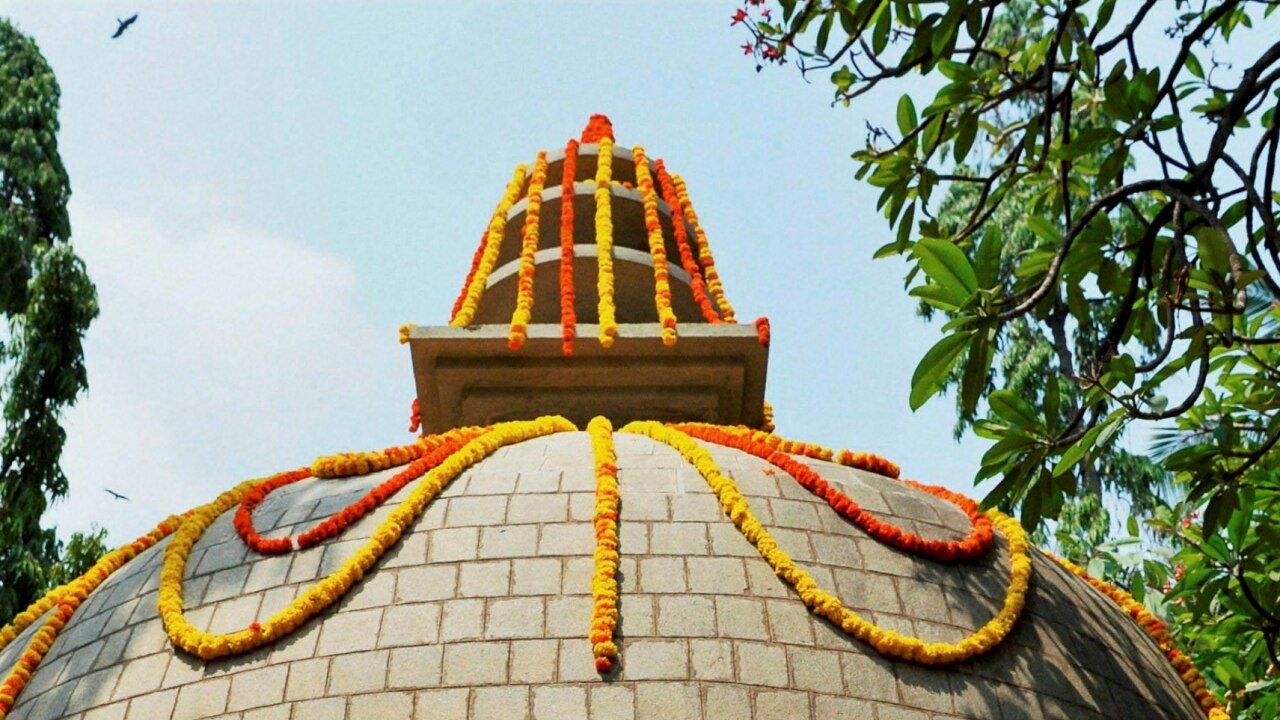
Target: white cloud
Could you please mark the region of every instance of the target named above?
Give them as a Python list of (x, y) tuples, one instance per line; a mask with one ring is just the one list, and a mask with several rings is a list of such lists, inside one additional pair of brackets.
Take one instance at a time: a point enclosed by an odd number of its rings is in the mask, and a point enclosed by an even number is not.
[[(314, 435), (329, 436), (340, 423), (334, 418), (362, 405), (360, 379), (403, 373), (390, 332), (378, 332), (356, 307), (357, 275), (351, 263), (293, 240), (223, 221), (194, 222), (180, 213), (143, 217), (76, 203), (72, 206), (76, 245), (98, 287), (101, 313), (85, 340), (91, 389), (67, 415), (68, 441), (62, 462), (71, 482), (71, 495), (46, 517), (64, 534), (96, 522), (110, 530), (112, 544), (122, 543), (151, 527), (160, 517), (203, 503), (242, 478), (296, 466), (314, 455)], [(131, 497), (129, 503), (114, 500), (102, 490), (106, 486)]]

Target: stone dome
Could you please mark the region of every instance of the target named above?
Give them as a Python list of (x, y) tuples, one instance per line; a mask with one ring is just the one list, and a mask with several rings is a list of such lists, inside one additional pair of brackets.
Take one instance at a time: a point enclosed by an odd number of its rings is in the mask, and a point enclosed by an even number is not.
[[(722, 511), (703, 477), (672, 448), (639, 435), (615, 435), (621, 488), (620, 669), (598, 675), (586, 633), (592, 610), (594, 469), (588, 433), (567, 431), (506, 446), (456, 477), (349, 593), (286, 637), (246, 654), (207, 662), (173, 647), (157, 614), (157, 591), (166, 538), (97, 586), (63, 629), (8, 715), (12, 720), (201, 718), (278, 719), (403, 718), (677, 720), (1044, 718), (1196, 718), (1204, 715), (1158, 646), (1111, 601), (1037, 552), (1024, 612), (1011, 635), (988, 654), (950, 667), (931, 668), (885, 659), (808, 611)], [(955, 640), (986, 622), (999, 609), (1009, 578), (1007, 544), (1001, 535), (982, 560), (953, 564), (925, 561), (876, 542), (782, 472), (744, 451), (704, 444), (786, 551), (820, 583), (879, 625), (931, 640)], [(332, 541), (280, 556), (251, 553), (232, 527), (232, 510), (218, 517), (194, 546), (184, 573), (187, 618), (200, 629), (226, 633), (267, 617), (347, 560), (410, 492), (412, 484)], [(969, 531), (970, 519), (951, 504), (882, 476), (808, 458), (803, 461), (876, 515), (928, 538), (961, 538)], [(306, 479), (272, 492), (253, 514), (257, 527), (267, 536), (302, 531), (353, 501), (397, 470), (344, 479)], [(13, 667), (39, 621), (0, 652), (0, 667)]]

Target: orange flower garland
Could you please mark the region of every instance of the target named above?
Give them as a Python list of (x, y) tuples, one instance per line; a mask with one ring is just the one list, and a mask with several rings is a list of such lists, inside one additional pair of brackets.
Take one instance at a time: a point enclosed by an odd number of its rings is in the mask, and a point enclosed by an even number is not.
[[(252, 522), (252, 512), (274, 490), (312, 476), (312, 469), (306, 468), (279, 474), (258, 485), (245, 495), (233, 519), (233, 525), (238, 534), (248, 547), (262, 554), (280, 554), (308, 548), (339, 535), (346, 528), (379, 506), (410, 482), (442, 462), (468, 442), (485, 431), (481, 428), (466, 428), (439, 435), (427, 436), (420, 441), (419, 454), (405, 469), (372, 489), (359, 499), (335, 513), (311, 529), (294, 537), (267, 538), (258, 533)], [(392, 448), (382, 452), (403, 451), (406, 448)], [(408, 460), (404, 454), (397, 454), (395, 459)], [(404, 462), (392, 462), (397, 466)]]
[(648, 165), (648, 161), (643, 147), (636, 145), (633, 149), (633, 158), (638, 187), (641, 193), (649, 248), (653, 261), (655, 289), (655, 304), (660, 325), (663, 344), (669, 347), (677, 342), (677, 319), (671, 305), (672, 300), (669, 277), (669, 270), (662, 230), (658, 215), (658, 199)]
[(958, 541), (931, 540), (879, 519), (859, 506), (854, 500), (826, 481), (809, 467), (787, 455), (753, 439), (749, 435), (726, 432), (712, 426), (675, 426), (682, 431), (698, 439), (741, 450), (763, 459), (791, 475), (799, 484), (828, 503), (832, 508), (879, 541), (901, 550), (944, 562), (969, 560), (985, 554), (993, 542), (992, 521), (980, 510), (976, 502), (952, 492), (913, 483), (908, 484), (954, 504), (969, 517), (973, 527), (967, 537)]
[(773, 406), (766, 400), (763, 404), (763, 415), (762, 430), (767, 433), (772, 433), (775, 428)]
[(539, 151), (529, 183), (525, 219), (522, 229), (522, 246), (518, 278), (516, 307), (512, 317), (508, 339), (509, 350), (519, 350), (525, 342), (534, 300), (533, 291), (535, 268), (535, 255), (538, 249), (541, 207), (548, 166), (546, 151)]
[(167, 633), (175, 646), (207, 660), (245, 653), (290, 634), (309, 619), (327, 608), (348, 592), (421, 514), (429, 503), (457, 476), (501, 447), (544, 435), (575, 430), (571, 422), (559, 417), (544, 417), (536, 420), (501, 423), (472, 440), (429, 472), (375, 530), (367, 542), (338, 569), (306, 590), (287, 607), (263, 621), (251, 623), (246, 629), (224, 634), (214, 634), (197, 629), (187, 620), (184, 610), (183, 587), (187, 559), (194, 545), (218, 516), (237, 504), (262, 481), (247, 481), (222, 494), (212, 502), (193, 510), (180, 526), (165, 551), (160, 580), (157, 607)]
[(878, 455), (868, 453), (845, 450), (835, 451), (817, 444), (791, 440), (773, 434), (771, 430), (763, 432), (740, 426), (721, 426), (696, 423), (690, 425), (711, 427), (731, 434), (747, 436), (781, 452), (832, 462), (896, 479), (900, 478), (900, 469), (896, 464)]
[(678, 194), (662, 159), (655, 160), (656, 175), (662, 190), (662, 197), (671, 210), (674, 237), (680, 255), (682, 266), (690, 278), (690, 284), (693, 296), (705, 320), (713, 324), (719, 324), (724, 322), (715, 309), (706, 292), (706, 286), (697, 260), (694, 256), (690, 246), (684, 213), (682, 212)]
[(1133, 619), (1157, 644), (1210, 720), (1227, 720), (1229, 716), (1209, 690), (1203, 677), (1190, 659), (1179, 650), (1164, 624), (1126, 591), (1089, 575), (1085, 570), (1065, 559), (1058, 557), (1047, 551), (1041, 550), (1044, 554), (1075, 575), (1084, 580), (1109, 599)]
[(604, 673), (610, 672), (618, 654), (614, 636), (618, 618), (618, 584), (616, 576), (619, 564), (619, 544), (618, 527), (620, 496), (612, 425), (606, 417), (594, 417), (586, 427), (592, 444), (596, 481), (595, 504), (593, 518), (596, 541), (592, 584), (593, 612), (588, 636), (592, 646), (597, 672)]
[(413, 433), (418, 433), (421, 427), (421, 411), (419, 398), (415, 398), (411, 404), (411, 410), (410, 423), (408, 428), (408, 432)]
[(574, 209), (576, 168), (578, 151), (578, 141), (570, 139), (566, 146), (562, 167), (560, 233), (561, 253), (560, 276), (560, 299), (562, 338), (562, 351), (565, 356), (572, 356), (576, 329), (575, 293), (573, 282), (574, 248)]
[(754, 321), (754, 326), (756, 330), (759, 343), (766, 348), (769, 346), (771, 337), (770, 332), (770, 325), (767, 317), (761, 316)]
[[(24, 629), (52, 607), (52, 612), (36, 632), (0, 687), (0, 720), (7, 717), (17, 698), (30, 680), (32, 674), (41, 663), (59, 634), (86, 598), (108, 577), (133, 558), (173, 532), (181, 522), (177, 516), (170, 516), (144, 536), (103, 556), (86, 572), (75, 580), (52, 591), (18, 617), (18, 622), (25, 622)], [(14, 640), (13, 625), (0, 632), (0, 647)]]
[(676, 189), (681, 213), (687, 218), (694, 229), (696, 242), (698, 246), (699, 260), (703, 267), (707, 285), (715, 299), (725, 321), (731, 323), (736, 322), (734, 310), (725, 297), (723, 287), (717, 272), (706, 235), (699, 223), (697, 215), (690, 201), (686, 185), (680, 175), (673, 175), (672, 179)]
[(470, 324), (478, 307), (478, 303), (486, 287), (488, 278), (497, 262), (509, 210), (517, 201), (525, 184), (527, 167), (522, 164), (517, 166), (507, 187), (504, 196), (493, 213), (486, 235), (480, 261), (477, 265), (474, 273), (469, 277), (461, 305), (450, 321), (451, 326), (464, 326)]
[(605, 139), (610, 141), (614, 141), (614, 136), (611, 122), (608, 117), (602, 114), (593, 114), (590, 118), (581, 135), (581, 143), (597, 143)]
[(731, 478), (721, 473), (711, 454), (679, 430), (654, 422), (633, 422), (624, 427), (621, 432), (640, 434), (672, 447), (700, 473), (716, 495), (725, 513), (772, 567), (776, 575), (793, 588), (808, 608), (830, 621), (848, 635), (867, 644), (883, 655), (926, 665), (944, 665), (963, 661), (990, 651), (1006, 638), (1019, 618), (1024, 606), (1032, 568), (1026, 534), (1017, 521), (993, 509), (986, 511), (991, 520), (1007, 538), (1009, 546), (1010, 579), (1002, 607), (985, 625), (956, 643), (928, 642), (874, 625), (843, 605), (839, 598), (819, 588), (815, 580), (794, 562), (753, 514), (746, 499)]
[(599, 341), (606, 349), (612, 347), (618, 330), (614, 297), (613, 250), (613, 235), (610, 182), (612, 174), (612, 137), (600, 137), (597, 158), (596, 188), (593, 195), (596, 203), (595, 226), (598, 272), (597, 285), (598, 297)]
[[(461, 289), (454, 303), (450, 316), (451, 320), (457, 317), (463, 306), (474, 278), (482, 262), (487, 245), (488, 227), (482, 234), (476, 250), (473, 256), (472, 262)], [(407, 341), (407, 333), (403, 339), (402, 343)]]

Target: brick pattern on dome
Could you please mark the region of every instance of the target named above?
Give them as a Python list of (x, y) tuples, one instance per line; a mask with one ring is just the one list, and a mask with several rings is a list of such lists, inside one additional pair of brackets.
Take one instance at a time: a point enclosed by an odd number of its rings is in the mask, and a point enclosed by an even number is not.
[[(987, 655), (943, 671), (886, 660), (809, 613), (723, 514), (702, 478), (671, 449), (638, 436), (616, 435), (621, 489), (621, 671), (601, 680), (585, 635), (591, 612), (593, 473), (588, 435), (568, 432), (505, 447), (455, 480), (350, 595), (285, 639), (248, 654), (208, 663), (172, 649), (155, 611), (163, 543), (139, 556), (90, 595), (38, 668), (9, 718), (238, 718), (242, 720), (353, 718), (597, 718), (647, 720), (858, 718), (937, 720), (956, 718), (1192, 718), (1204, 716), (1152, 641), (1105, 598), (1043, 557), (1037, 557), (1026, 609), (1009, 640)], [(819, 582), (876, 623), (927, 639), (953, 641), (986, 621), (999, 607), (1009, 575), (1003, 538), (982, 560), (951, 566), (921, 560), (872, 541), (791, 479), (744, 452), (707, 446), (781, 544)], [(299, 592), (346, 560), (404, 495), (403, 491), (334, 541), (289, 555), (265, 557), (248, 552), (223, 514), (196, 544), (187, 566), (187, 615), (197, 627), (217, 632), (238, 629), (287, 605)], [(969, 519), (952, 505), (875, 475), (805, 458), (864, 507), (929, 538), (963, 538)], [(302, 481), (271, 493), (254, 514), (258, 528), (273, 535), (303, 531), (389, 477), (394, 469), (359, 478)], [(0, 654), (0, 667), (11, 666), (27, 637), (20, 637)]]

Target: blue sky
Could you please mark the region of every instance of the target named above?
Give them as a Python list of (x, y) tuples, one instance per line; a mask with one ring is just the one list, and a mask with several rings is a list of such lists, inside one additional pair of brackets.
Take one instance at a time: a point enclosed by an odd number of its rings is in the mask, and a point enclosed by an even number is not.
[[(731, 298), (743, 318), (768, 315), (773, 331), (768, 388), (782, 435), (884, 454), (902, 465), (907, 476), (969, 492), (983, 444), (952, 441), (953, 402), (941, 397), (914, 414), (908, 408), (909, 379), (917, 361), (937, 337), (902, 290), (902, 262), (870, 258), (891, 236), (870, 188), (856, 182), (850, 152), (864, 144), (866, 121), (891, 123), (896, 96), (869, 94), (851, 108), (832, 108), (826, 76), (805, 83), (792, 68), (757, 73), (739, 49), (744, 35), (728, 25), (734, 2), (627, 4), (553, 3), (451, 4), (278, 2), (274, 3), (6, 1), (0, 11), (36, 38), (63, 89), (60, 148), (72, 180), (74, 241), (99, 287), (102, 313), (87, 337), (91, 391), (69, 415), (66, 460), (72, 495), (50, 515), (64, 533), (99, 522), (118, 543), (242, 480), (309, 463), (316, 454), (402, 444), (413, 387), (408, 350), (395, 342), (400, 323), (444, 324), (478, 238), (513, 166), (576, 135), (591, 112), (609, 114), (621, 144), (641, 144), (686, 178)], [(120, 40), (109, 40), (117, 15), (141, 17)], [(110, 501), (104, 486), (132, 497), (129, 504)]]

